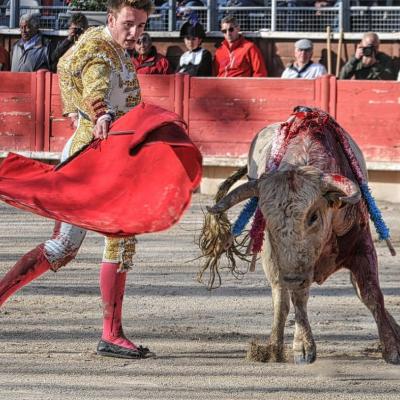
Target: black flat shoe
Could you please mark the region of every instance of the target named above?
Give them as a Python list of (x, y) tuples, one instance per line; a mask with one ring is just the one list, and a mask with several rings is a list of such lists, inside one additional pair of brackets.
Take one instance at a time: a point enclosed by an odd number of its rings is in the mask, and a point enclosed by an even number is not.
[(141, 354), (141, 358), (151, 358), (156, 357), (156, 355), (155, 353), (150, 351), (149, 349), (144, 347), (141, 344), (138, 348), (138, 350)]
[(103, 356), (120, 358), (131, 359), (138, 359), (143, 358), (142, 352), (138, 350), (134, 349), (130, 349), (107, 342), (101, 339), (97, 347), (97, 354)]

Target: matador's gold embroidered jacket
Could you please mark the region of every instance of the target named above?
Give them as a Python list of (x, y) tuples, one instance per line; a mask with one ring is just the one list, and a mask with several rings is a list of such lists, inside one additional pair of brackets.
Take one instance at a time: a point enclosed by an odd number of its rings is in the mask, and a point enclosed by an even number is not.
[(98, 27), (90, 29), (82, 35), (78, 41), (60, 60), (58, 64), (58, 71), (64, 115), (75, 112), (79, 112), (79, 125), (72, 142), (69, 154), (72, 154), (93, 139), (92, 131), (98, 118), (107, 113), (116, 118), (122, 116), (141, 101), (141, 95), (136, 73), (129, 56), (123, 48), (113, 41), (107, 27)]
[[(78, 126), (73, 136), (69, 151), (69, 155), (73, 154), (93, 139), (93, 129), (98, 118), (107, 113), (113, 118), (118, 118), (140, 103), (141, 99), (140, 89), (135, 70), (129, 56), (123, 48), (113, 41), (107, 27), (98, 27), (90, 29), (83, 34), (78, 41), (60, 60), (57, 67), (62, 98), (64, 115), (79, 112), (79, 118)], [(104, 262), (120, 263), (122, 269), (129, 269), (132, 264), (132, 258), (135, 253), (135, 237), (120, 239), (106, 237), (103, 258)]]

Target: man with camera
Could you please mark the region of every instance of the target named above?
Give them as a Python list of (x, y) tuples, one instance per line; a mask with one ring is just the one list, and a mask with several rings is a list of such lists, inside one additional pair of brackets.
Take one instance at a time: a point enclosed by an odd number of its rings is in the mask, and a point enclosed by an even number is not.
[(344, 65), (340, 72), (340, 79), (350, 79), (353, 77), (358, 80), (395, 80), (391, 57), (379, 51), (380, 40), (377, 34), (373, 32), (368, 32), (363, 35), (362, 40), (358, 46), (355, 55), (351, 57), (349, 61)]
[(54, 50), (51, 54), (51, 67), (53, 72), (57, 72), (57, 65), (59, 60), (67, 51), (78, 39), (88, 28), (88, 21), (85, 15), (81, 13), (74, 13), (70, 18), (68, 22), (68, 34), (67, 38), (59, 42)]

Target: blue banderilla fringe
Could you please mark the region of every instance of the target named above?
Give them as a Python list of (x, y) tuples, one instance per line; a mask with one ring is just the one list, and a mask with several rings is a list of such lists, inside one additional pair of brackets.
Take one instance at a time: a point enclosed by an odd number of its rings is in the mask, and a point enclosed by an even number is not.
[(256, 210), (258, 203), (258, 197), (252, 197), (244, 206), (232, 228), (232, 233), (234, 237), (238, 236), (242, 233), (250, 219), (252, 217)]
[(370, 189), (366, 183), (362, 183), (359, 185), (362, 193), (363, 198), (366, 202), (370, 217), (374, 224), (376, 230), (379, 236), (379, 240), (386, 240), (390, 238), (390, 233), (389, 229), (386, 225), (382, 217), (382, 215), (371, 193)]

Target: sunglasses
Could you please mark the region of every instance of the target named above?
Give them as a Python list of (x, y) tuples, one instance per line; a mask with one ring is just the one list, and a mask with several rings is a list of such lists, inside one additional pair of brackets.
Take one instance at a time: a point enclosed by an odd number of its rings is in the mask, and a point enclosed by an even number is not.
[(231, 33), (236, 29), (233, 27), (231, 27), (227, 29), (221, 29), (221, 32), (224, 34), (228, 33), (227, 32)]

